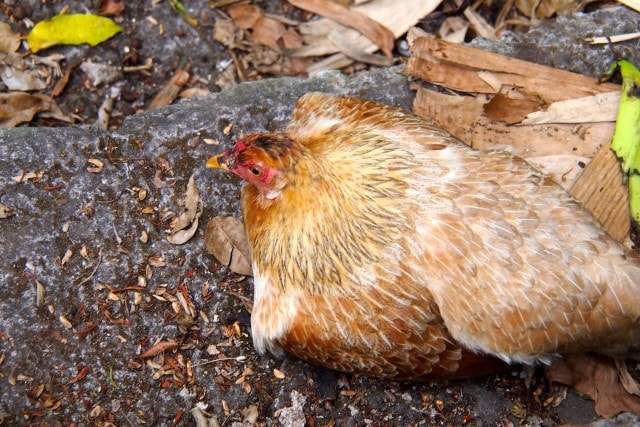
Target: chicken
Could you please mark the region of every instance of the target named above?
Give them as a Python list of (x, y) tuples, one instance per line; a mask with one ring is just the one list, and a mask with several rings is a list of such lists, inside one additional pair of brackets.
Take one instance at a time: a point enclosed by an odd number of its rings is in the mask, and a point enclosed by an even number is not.
[(239, 139), (233, 148), (207, 160), (207, 166), (227, 170), (246, 181), (242, 193), (243, 218), (252, 253), (255, 290), (251, 322), (254, 345), (259, 352), (286, 353), (334, 369), (396, 379), (460, 378), (490, 372), (510, 363), (548, 363), (563, 354), (593, 351), (613, 357), (637, 357), (640, 344), (640, 261), (606, 233), (596, 219), (558, 185), (506, 150), (475, 151), (424, 119), (399, 109), (358, 99), (311, 93), (301, 98), (285, 131), (255, 134)]

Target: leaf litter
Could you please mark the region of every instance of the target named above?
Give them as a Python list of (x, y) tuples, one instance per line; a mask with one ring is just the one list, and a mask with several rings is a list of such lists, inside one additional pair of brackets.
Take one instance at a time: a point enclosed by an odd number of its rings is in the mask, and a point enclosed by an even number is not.
[(205, 234), (205, 243), (207, 251), (211, 254), (221, 263), (226, 266), (232, 271), (239, 274), (247, 276), (253, 275), (251, 263), (250, 247), (245, 232), (244, 227), (241, 221), (234, 217), (229, 216), (225, 217), (221, 216), (216, 216), (208, 222)]

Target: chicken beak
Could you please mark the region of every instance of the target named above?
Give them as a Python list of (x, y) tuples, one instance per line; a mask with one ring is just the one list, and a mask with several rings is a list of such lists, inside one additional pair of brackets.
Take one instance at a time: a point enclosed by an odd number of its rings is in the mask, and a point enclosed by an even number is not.
[(213, 168), (220, 169), (228, 171), (230, 169), (228, 164), (232, 161), (231, 157), (227, 151), (216, 156), (212, 156), (207, 160), (206, 165), (207, 168)]

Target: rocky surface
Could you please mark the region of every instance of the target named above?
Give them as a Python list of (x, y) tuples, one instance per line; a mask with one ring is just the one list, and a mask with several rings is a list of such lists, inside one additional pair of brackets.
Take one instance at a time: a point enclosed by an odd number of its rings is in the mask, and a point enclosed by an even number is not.
[[(230, 90), (130, 117), (117, 132), (101, 132), (91, 128), (19, 128), (0, 131), (0, 189), (3, 203), (15, 211), (15, 216), (0, 220), (0, 415), (4, 425), (47, 424), (194, 425), (190, 411), (196, 406), (226, 425), (251, 425), (255, 422), (271, 425), (308, 425), (461, 424), (488, 425), (515, 423), (523, 419), (546, 424), (588, 422), (595, 418), (591, 403), (570, 393), (558, 407), (563, 390), (548, 386), (538, 376), (528, 391), (519, 368), (501, 375), (450, 383), (396, 383), (323, 371), (291, 358), (278, 359), (256, 355), (250, 340), (249, 315), (244, 302), (252, 297), (251, 279), (242, 279), (221, 266), (204, 250), (204, 223), (215, 215), (239, 215), (238, 192), (241, 183), (231, 176), (203, 169), (205, 159), (230, 145), (242, 133), (283, 128), (298, 97), (311, 90), (348, 94), (409, 108), (413, 96), (399, 68), (367, 72), (349, 77), (330, 72), (311, 79), (283, 78), (239, 85)], [(547, 29), (556, 32), (542, 48), (525, 35), (507, 37), (506, 46), (521, 43), (534, 59), (588, 74), (604, 69), (612, 57), (604, 47), (589, 47), (578, 40), (588, 35), (603, 35), (604, 28), (622, 28), (620, 21), (637, 23), (639, 16), (622, 7), (597, 13), (598, 32), (581, 28), (580, 22), (594, 23), (591, 14), (561, 20)], [(200, 228), (193, 239), (179, 247), (166, 242), (167, 211), (177, 212), (190, 175), (194, 174), (205, 206)], [(553, 57), (566, 51), (565, 28), (582, 54)], [(166, 351), (145, 355), (158, 341), (166, 345)], [(592, 58), (573, 64), (574, 58)], [(637, 40), (623, 46), (637, 46)]]

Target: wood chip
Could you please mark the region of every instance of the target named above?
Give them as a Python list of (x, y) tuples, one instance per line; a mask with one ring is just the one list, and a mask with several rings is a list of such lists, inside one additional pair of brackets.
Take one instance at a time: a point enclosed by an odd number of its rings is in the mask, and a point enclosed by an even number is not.
[(140, 359), (145, 359), (153, 357), (161, 353), (169, 351), (178, 347), (179, 343), (175, 341), (159, 341), (140, 355), (137, 357)]
[(68, 249), (61, 260), (61, 265), (64, 266), (70, 259), (73, 254), (73, 252), (69, 249)]
[(92, 165), (92, 166), (87, 167), (87, 171), (90, 173), (99, 173), (103, 171), (104, 167), (104, 162), (98, 159), (92, 158), (91, 158), (86, 161)]
[(62, 324), (66, 329), (70, 329), (74, 327), (73, 326), (72, 324), (65, 316), (61, 315), (60, 314), (59, 319)]
[(171, 79), (156, 95), (147, 107), (148, 110), (171, 104), (183, 89), (185, 84), (189, 81), (190, 75), (189, 73), (190, 65), (188, 65), (176, 71), (174, 75)]
[(46, 292), (45, 288), (37, 279), (36, 282), (36, 306), (41, 308), (44, 304), (44, 300)]
[(522, 122), (523, 125), (529, 125), (551, 123), (579, 123), (602, 122), (615, 122), (620, 100), (620, 91), (614, 91), (581, 98), (570, 99), (562, 101), (557, 101), (553, 103), (543, 111), (536, 111), (529, 114)]

